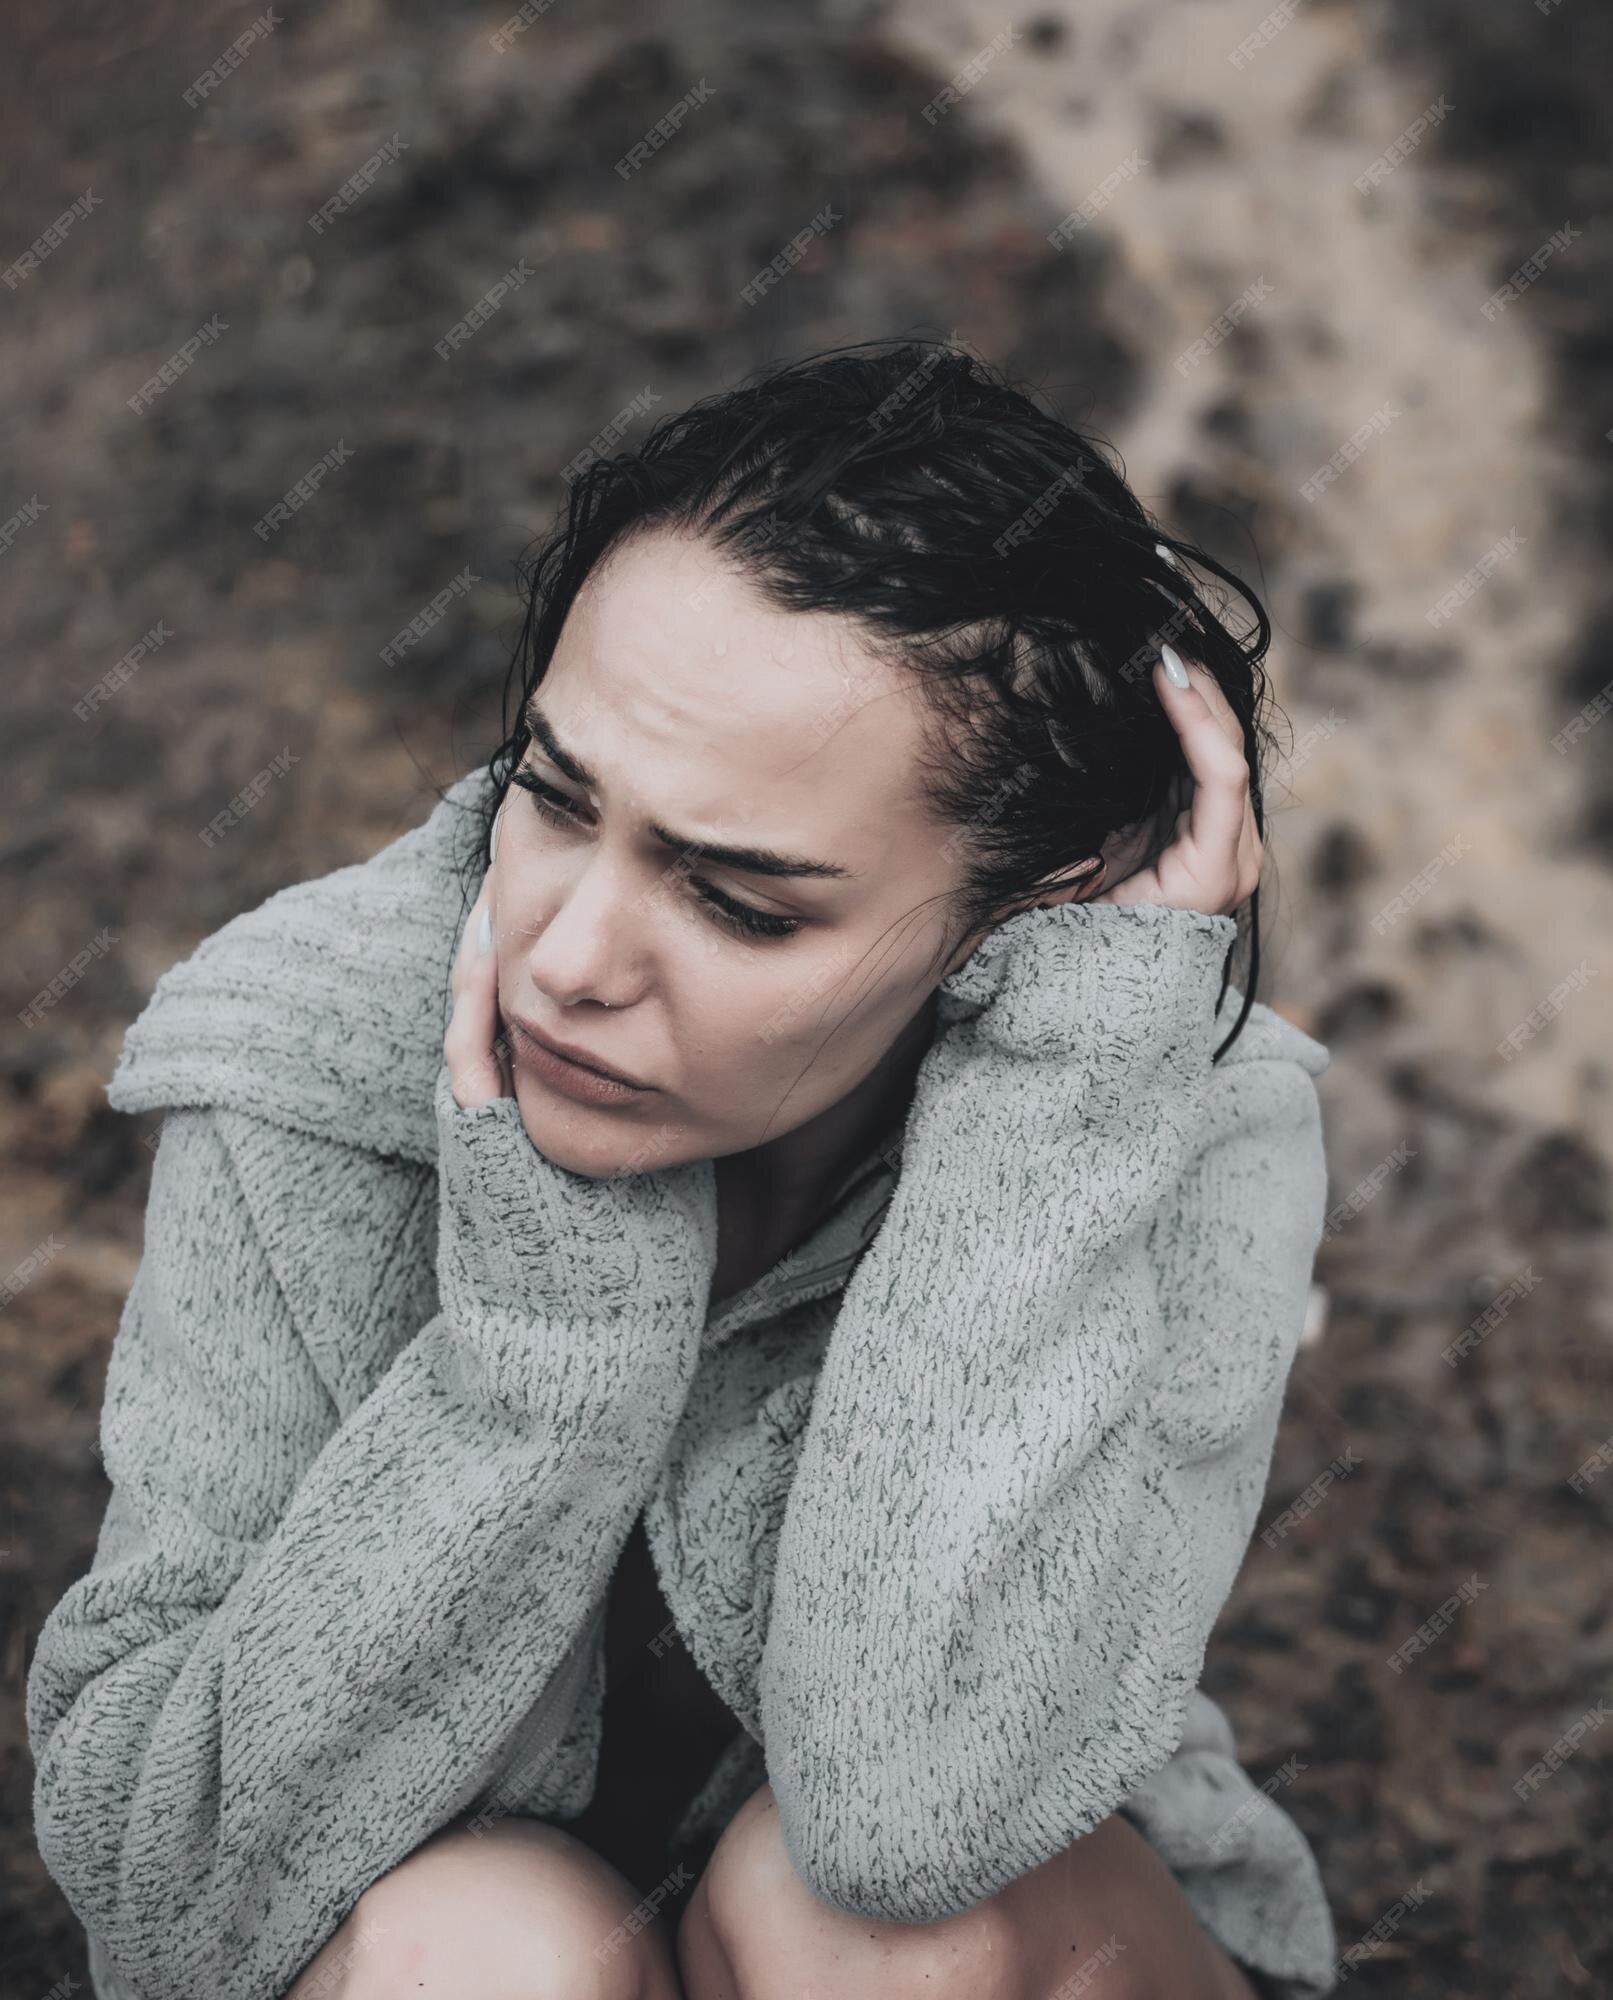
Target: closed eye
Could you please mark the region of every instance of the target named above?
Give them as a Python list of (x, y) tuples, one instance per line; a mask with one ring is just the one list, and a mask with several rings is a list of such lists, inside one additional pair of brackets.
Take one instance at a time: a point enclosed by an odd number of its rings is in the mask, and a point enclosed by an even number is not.
[[(713, 923), (748, 941), (783, 938), (800, 930), (804, 920), (763, 911), (726, 895), (708, 880), (683, 871)], [(555, 826), (575, 828), (587, 825), (574, 800), (537, 776), (529, 767), (521, 766), (511, 774), (511, 781), (527, 791), (540, 818)]]

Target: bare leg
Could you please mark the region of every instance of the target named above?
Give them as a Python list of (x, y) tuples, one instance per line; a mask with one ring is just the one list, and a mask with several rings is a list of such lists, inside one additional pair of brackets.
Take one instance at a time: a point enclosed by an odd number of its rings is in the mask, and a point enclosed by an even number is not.
[(708, 1892), (712, 1871), (708, 1864), (685, 1907), (676, 1932), (676, 1959), (687, 2000), (738, 2000), (739, 1988), (734, 1967), (711, 1919)]
[(633, 1919), (641, 1892), (607, 1862), (559, 1826), (511, 1815), (478, 1833), (456, 1824), (439, 1831), (365, 1891), (341, 1926), (303, 1969), (283, 2000), (479, 2000), (683, 2000), (666, 1925)]
[(763, 1785), (740, 1809), (717, 1845), (678, 1926), (677, 1955), (688, 2000), (901, 2000), (910, 1995), (930, 2000), (1067, 2000), (1074, 1991), (1094, 2000), (1257, 2000), (1246, 1976), (1201, 1925), (1167, 1866), (1144, 1838), (1118, 1815), (974, 1908), (937, 1923), (915, 1925), (851, 1917), (814, 1897), (796, 1875), (779, 1834), (771, 1787)]
[(1081, 1967), (1092, 1968), (1082, 1992), (1100, 2000), (1109, 1990), (1195, 1996), (1195, 2000), (1259, 2000), (1247, 1976), (1200, 1923), (1176, 1879), (1152, 1845), (1118, 1813), (1038, 1867), (1013, 1881), (993, 1899), (1004, 1907), (1017, 1935), (1026, 1942), (1030, 1982), (1026, 2000), (1046, 2000)]

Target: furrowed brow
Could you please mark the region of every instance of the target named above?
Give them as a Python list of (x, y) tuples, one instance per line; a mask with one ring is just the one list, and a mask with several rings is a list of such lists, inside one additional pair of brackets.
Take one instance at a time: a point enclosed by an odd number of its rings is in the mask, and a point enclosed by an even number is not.
[[(741, 872), (776, 878), (852, 879), (857, 872), (833, 863), (771, 849), (700, 841), (697, 837), (682, 835), (653, 820), (646, 829), (662, 847)], [(523, 719), (529, 733), (559, 770), (580, 787), (598, 789), (598, 777), (561, 745), (549, 722), (534, 698), (527, 703)]]

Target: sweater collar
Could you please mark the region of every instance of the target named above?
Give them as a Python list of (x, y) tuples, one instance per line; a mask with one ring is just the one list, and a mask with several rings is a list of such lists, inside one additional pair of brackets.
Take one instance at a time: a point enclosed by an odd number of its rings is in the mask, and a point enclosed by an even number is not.
[[(469, 865), (493, 779), (479, 767), (449, 786), (424, 823), (361, 862), (288, 887), (221, 926), (161, 976), (143, 1010), (128, 1029), (106, 1095), (123, 1112), (208, 1105), (247, 1112), (303, 1132), (423, 1163), (437, 1160), (433, 1095), (451, 1003), (450, 970), (476, 875)], [(985, 1003), (986, 989), (968, 997), (982, 969), (980, 953), (941, 989), (938, 1026)], [(835, 1195), (899, 1146), (899, 1132), (885, 1132)]]
[(493, 781), (479, 768), (450, 785), (424, 822), (370, 858), (284, 889), (229, 921), (161, 976), (145, 1008), (128, 1030), (106, 1094), (118, 1111), (208, 1105), (248, 1112), (294, 1129), (423, 1163), (436, 1162), (433, 1095), (451, 1003), (450, 970), (475, 877), (458, 870), (479, 839), (477, 808)]
[[(448, 787), (424, 823), (363, 861), (284, 889), (223, 925), (159, 978), (149, 1002), (128, 1030), (106, 1095), (119, 1111), (210, 1105), (247, 1112), (300, 1131), (426, 1164), (437, 1160), (433, 1096), (451, 1004), (450, 968), (477, 873), (471, 865), (493, 779), (479, 766)], [(935, 1035), (979, 1012), (999, 989), (1021, 926), (1052, 920), (1049, 912), (1031, 911), (998, 928), (939, 986)], [(1328, 1060), (1322, 1047), (1259, 1003), (1223, 1062), (1286, 1054), (1317, 1075)], [(872, 1174), (875, 1183), (895, 1175), (906, 1118), (885, 1131), (842, 1181), (834, 1203)], [(1241, 996), (1229, 988), (1220, 1018), (1234, 1019)]]

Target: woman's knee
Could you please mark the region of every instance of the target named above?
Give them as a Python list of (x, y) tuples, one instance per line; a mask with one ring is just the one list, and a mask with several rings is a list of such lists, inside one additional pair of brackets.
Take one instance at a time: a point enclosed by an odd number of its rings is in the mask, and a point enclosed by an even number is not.
[[(851, 1915), (818, 1899), (799, 1878), (784, 1846), (771, 1787), (764, 1785), (740, 1808), (716, 1845), (684, 1923), (709, 1927), (716, 1962), (731, 1970), (736, 2000), (792, 2000), (806, 1991), (823, 2000), (921, 2000), (1034, 2000), (1026, 1961), (1007, 1913), (993, 1899), (939, 1922), (917, 1925)], [(703, 1957), (680, 1932), (680, 1961), (699, 1964)]]
[[(1253, 2000), (1248, 1981), (1200, 1926), (1178, 1884), (1140, 1833), (1116, 1816), (978, 1905), (938, 1922), (914, 1925), (851, 1916), (817, 1899), (797, 1876), (783, 1843), (771, 1787), (763, 1786), (742, 1806), (717, 1844), (678, 1934), (679, 1961), (688, 1969), (716, 1966), (725, 2000), (790, 2000), (807, 1991), (824, 2000), (962, 2000), (1183, 2000)], [(705, 2000), (697, 1981), (688, 1979), (691, 2000)]]
[(420, 1992), (425, 2000), (677, 2000), (670, 1948), (660, 1931), (630, 1922), (638, 1892), (609, 1864), (562, 1828), (512, 1816), (480, 1832), (456, 1825), (439, 1831), (362, 1892), (348, 1917), (301, 1973), (284, 2000), (395, 2000), (396, 1994)]

